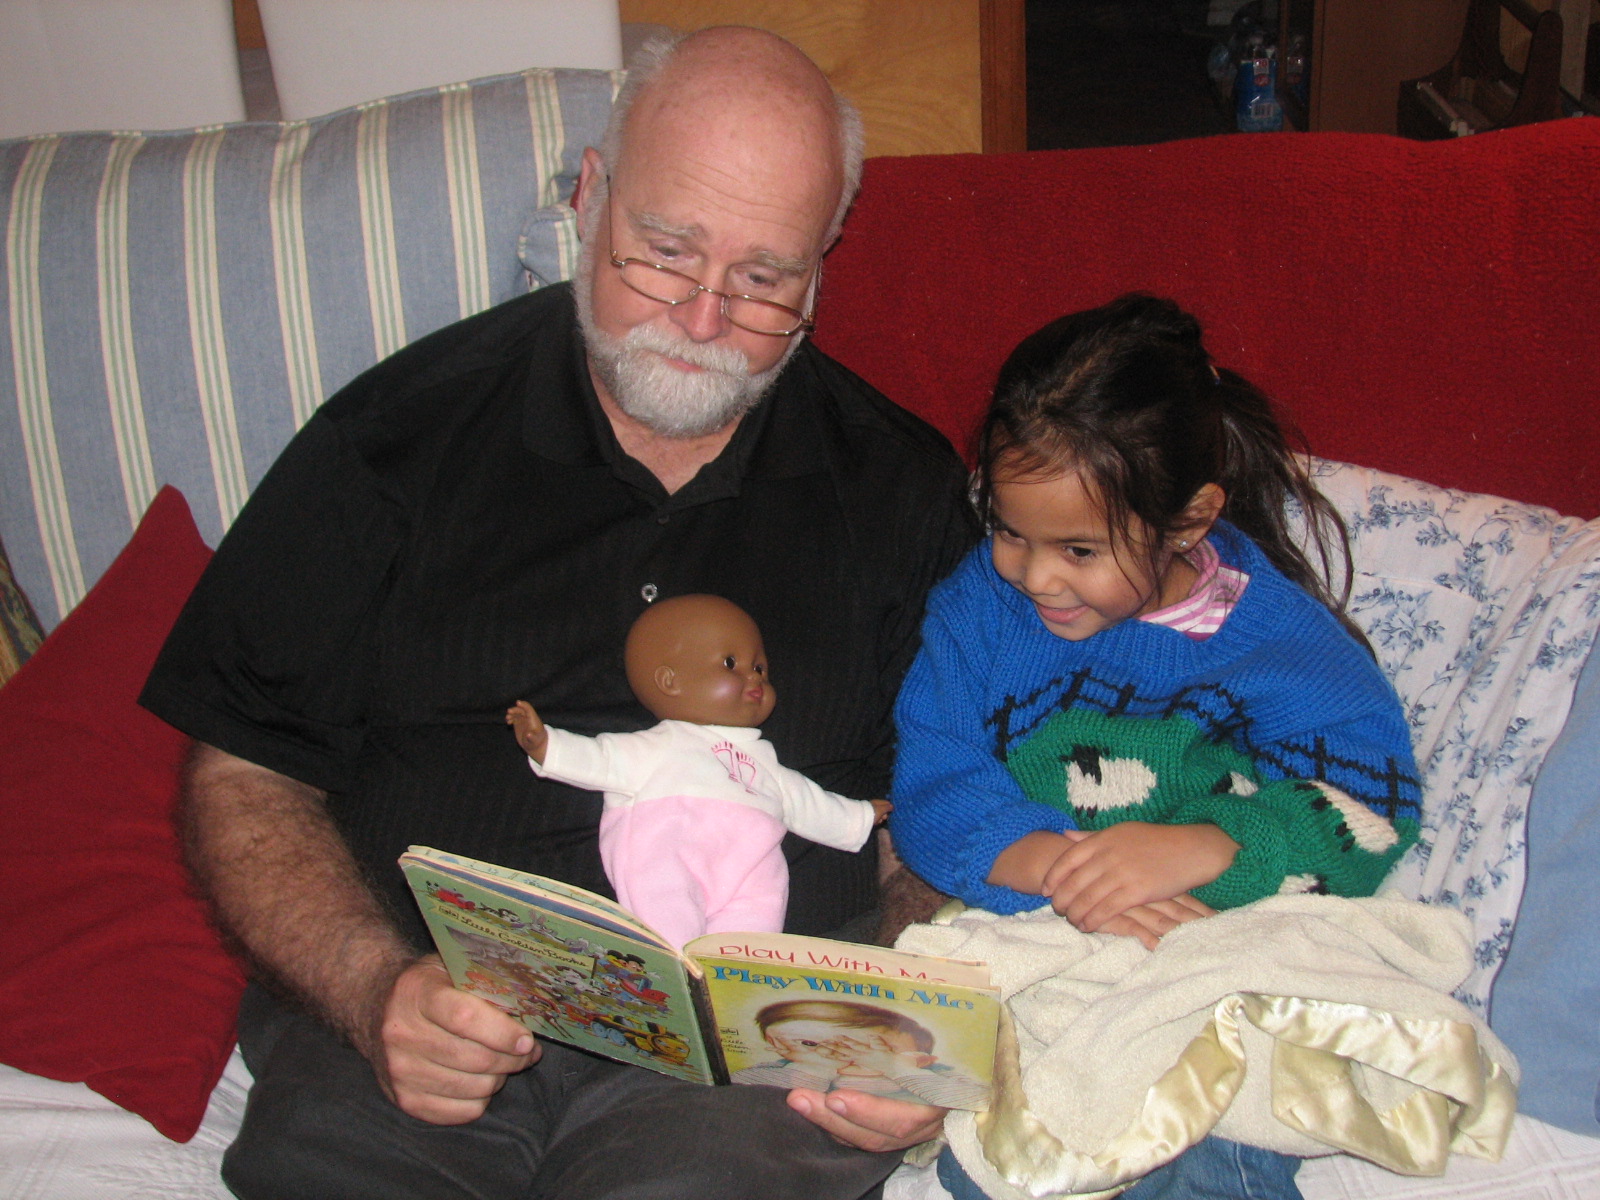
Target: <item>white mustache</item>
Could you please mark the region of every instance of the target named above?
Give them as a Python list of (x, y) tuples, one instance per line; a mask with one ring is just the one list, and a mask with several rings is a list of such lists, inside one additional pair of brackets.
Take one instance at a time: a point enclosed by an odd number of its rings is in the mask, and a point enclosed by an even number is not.
[(732, 347), (698, 343), (670, 330), (649, 324), (633, 326), (621, 340), (621, 347), (626, 351), (646, 350), (682, 361), (701, 368), (746, 380), (750, 374), (748, 360), (742, 353)]

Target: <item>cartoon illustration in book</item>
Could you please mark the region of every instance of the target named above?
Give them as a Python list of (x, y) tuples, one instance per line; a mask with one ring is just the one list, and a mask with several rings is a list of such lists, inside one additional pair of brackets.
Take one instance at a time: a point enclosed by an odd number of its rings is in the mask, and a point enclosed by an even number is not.
[(519, 1016), (535, 1016), (561, 1031), (582, 1030), (642, 1057), (656, 1058), (670, 1065), (682, 1064), (692, 1051), (683, 1038), (650, 1019), (667, 1013), (669, 996), (653, 988), (640, 957), (582, 942), (587, 970), (575, 965), (551, 965), (492, 937), (477, 932), (451, 927), (448, 932), (472, 965), (465, 976), (476, 992)]
[(760, 631), (746, 611), (720, 596), (684, 595), (655, 602), (634, 622), (623, 653), (630, 688), (660, 723), (636, 733), (605, 733), (592, 738), (547, 726), (531, 704), (521, 700), (505, 714), (535, 773), (605, 794), (598, 841), (605, 870), (619, 901), (676, 947), (707, 931), (779, 931), (784, 926), (789, 872), (780, 845), (786, 830), (840, 850), (858, 850), (891, 808), (887, 800), (858, 800), (831, 793), (782, 764), (758, 728), (770, 715), (775, 701)]
[(926, 1027), (904, 1014), (856, 1001), (800, 1000), (772, 1003), (758, 1011), (755, 1018), (765, 1042), (781, 1057), (775, 1062), (758, 1064), (733, 1073), (732, 1082), (820, 1090), (850, 1089), (951, 1108), (985, 1108), (989, 1089), (960, 1071), (937, 1060), (934, 1036)]

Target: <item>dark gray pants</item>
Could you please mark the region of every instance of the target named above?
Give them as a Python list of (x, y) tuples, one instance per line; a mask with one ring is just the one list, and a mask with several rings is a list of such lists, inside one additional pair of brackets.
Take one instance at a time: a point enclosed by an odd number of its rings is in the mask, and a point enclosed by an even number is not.
[(510, 1079), (479, 1120), (462, 1126), (437, 1126), (409, 1117), (382, 1096), (367, 1062), (318, 1023), (286, 1008), (252, 986), (239, 1014), (241, 1050), (254, 1078), (243, 1128), (224, 1158), (223, 1179), (241, 1200), (545, 1200), (751, 1200), (851, 1200), (876, 1195), (900, 1154), (871, 1154), (842, 1146), (786, 1107), (783, 1090), (769, 1087), (701, 1087), (546, 1042), (540, 1063)]

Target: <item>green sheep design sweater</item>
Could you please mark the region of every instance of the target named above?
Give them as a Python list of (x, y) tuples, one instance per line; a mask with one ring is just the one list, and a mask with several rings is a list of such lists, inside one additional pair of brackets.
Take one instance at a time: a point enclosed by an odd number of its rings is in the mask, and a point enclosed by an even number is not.
[(1221, 521), (1211, 535), (1223, 561), (1248, 573), (1250, 584), (1220, 630), (1202, 641), (1158, 625), (1131, 619), (1077, 643), (1050, 634), (1028, 601), (994, 573), (987, 545), (978, 547), (931, 596), (920, 649), (897, 703), (898, 745), (891, 828), (897, 849), (911, 868), (936, 887), (971, 904), (1002, 913), (1037, 908), (1042, 899), (986, 882), (997, 854), (1030, 831), (1103, 828), (1128, 819), (1161, 824), (1214, 823), (1242, 847), (1230, 869), (1194, 894), (1215, 908), (1231, 908), (1279, 892), (1320, 891), (1349, 896), (1370, 895), (1417, 836), (1420, 787), (1399, 699), (1371, 657), (1321, 604), (1279, 573), (1247, 537)]

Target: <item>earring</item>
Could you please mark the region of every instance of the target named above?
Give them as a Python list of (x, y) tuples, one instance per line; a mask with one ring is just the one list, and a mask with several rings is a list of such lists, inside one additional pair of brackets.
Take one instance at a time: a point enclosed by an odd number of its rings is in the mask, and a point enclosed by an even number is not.
[(1186, 550), (1189, 546), (1190, 542), (1186, 539), (1178, 541), (1178, 548), (1181, 550)]

